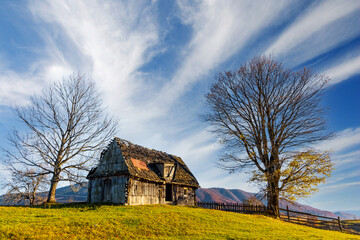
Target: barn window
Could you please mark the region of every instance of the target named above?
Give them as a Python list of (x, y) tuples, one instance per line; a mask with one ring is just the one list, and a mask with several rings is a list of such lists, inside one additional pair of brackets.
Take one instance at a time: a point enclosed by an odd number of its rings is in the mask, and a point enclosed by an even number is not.
[(166, 184), (166, 191), (165, 200), (168, 201), (172, 201), (172, 184)]
[(188, 194), (188, 189), (186, 188), (184, 188), (184, 196), (185, 198)]

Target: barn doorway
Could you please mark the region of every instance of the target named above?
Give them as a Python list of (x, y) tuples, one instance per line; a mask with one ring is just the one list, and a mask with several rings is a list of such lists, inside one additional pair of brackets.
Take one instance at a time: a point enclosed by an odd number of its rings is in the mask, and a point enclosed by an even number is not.
[(104, 180), (103, 195), (103, 202), (110, 202), (111, 200), (111, 179), (106, 179)]
[(172, 201), (172, 184), (166, 184), (166, 191), (165, 200), (168, 201)]

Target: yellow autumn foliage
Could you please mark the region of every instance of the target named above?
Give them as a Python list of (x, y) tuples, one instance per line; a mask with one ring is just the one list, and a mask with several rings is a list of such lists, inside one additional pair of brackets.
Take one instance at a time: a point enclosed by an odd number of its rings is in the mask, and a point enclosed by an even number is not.
[[(295, 153), (290, 157), (287, 157), (287, 162), (284, 162), (281, 169), (272, 174), (280, 176), (279, 191), (279, 196), (284, 199), (291, 201), (295, 201), (300, 198), (305, 198), (310, 196), (314, 192), (318, 191), (318, 185), (325, 182), (328, 177), (330, 177), (335, 165), (331, 161), (329, 151), (320, 152), (311, 150), (305, 152)], [(265, 174), (258, 171), (253, 171), (251, 181), (266, 183), (272, 176), (266, 176)]]

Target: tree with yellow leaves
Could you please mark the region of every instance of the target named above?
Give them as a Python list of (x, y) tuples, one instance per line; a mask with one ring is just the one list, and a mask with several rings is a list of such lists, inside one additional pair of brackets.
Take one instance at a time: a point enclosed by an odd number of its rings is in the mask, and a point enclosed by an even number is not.
[(253, 173), (250, 180), (266, 184), (265, 191), (268, 211), (275, 215), (279, 216), (279, 198), (284, 197), (290, 200), (308, 196), (314, 191), (319, 184), (325, 182), (326, 178), (330, 176), (333, 167), (328, 152), (317, 152), (312, 150), (313, 144), (330, 138), (332, 134), (326, 132), (326, 123), (323, 109), (319, 106), (320, 100), (329, 80), (326, 76), (318, 75), (306, 68), (295, 71), (285, 68), (282, 63), (270, 57), (263, 56), (254, 58), (235, 71), (231, 71), (219, 74), (206, 97), (210, 110), (204, 120), (212, 125), (213, 132), (217, 134), (226, 147), (226, 152), (220, 160), (221, 166), (231, 172), (248, 169)]
[[(311, 151), (301, 152), (293, 154), (288, 163), (283, 165), (282, 169), (280, 171), (279, 197), (291, 201), (295, 201), (300, 198), (305, 198), (311, 196), (312, 193), (318, 191), (318, 185), (325, 182), (328, 177), (330, 177), (334, 165), (330, 159), (330, 155), (329, 151), (321, 152), (310, 150)], [(254, 170), (252, 174), (251, 182), (256, 182), (260, 184), (266, 183), (267, 179), (265, 175), (258, 171)]]

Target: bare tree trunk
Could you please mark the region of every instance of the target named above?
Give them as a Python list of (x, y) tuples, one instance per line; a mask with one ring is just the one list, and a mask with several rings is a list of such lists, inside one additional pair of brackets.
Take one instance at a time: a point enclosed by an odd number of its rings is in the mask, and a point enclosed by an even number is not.
[(29, 198), (30, 203), (29, 204), (30, 206), (34, 205), (36, 199), (36, 195), (35, 190), (31, 195), (30, 200)]
[(56, 202), (56, 198), (55, 197), (57, 185), (59, 181), (58, 176), (56, 176), (54, 175), (51, 181), (50, 189), (48, 195), (47, 201), (48, 203), (51, 202)]
[(270, 214), (275, 216), (278, 217), (279, 217), (279, 195), (278, 182), (274, 181), (268, 181), (267, 198), (267, 209)]

